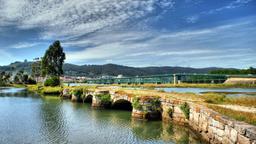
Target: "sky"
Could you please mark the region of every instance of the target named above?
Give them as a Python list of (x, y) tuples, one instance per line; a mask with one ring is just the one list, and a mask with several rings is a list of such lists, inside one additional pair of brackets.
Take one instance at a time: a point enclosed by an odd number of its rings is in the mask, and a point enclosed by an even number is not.
[(80, 65), (87, 64), (102, 64), (111, 63), (123, 65), (140, 67), (149, 66), (177, 66), (201, 68), (206, 67), (247, 68), (251, 66), (256, 68), (256, 0), (0, 0), (0, 65), (6, 65), (15, 61), (23, 61), (26, 59), (30, 61), (37, 57), (42, 57), (46, 49), (56, 40), (60, 40), (66, 54), (66, 62)]

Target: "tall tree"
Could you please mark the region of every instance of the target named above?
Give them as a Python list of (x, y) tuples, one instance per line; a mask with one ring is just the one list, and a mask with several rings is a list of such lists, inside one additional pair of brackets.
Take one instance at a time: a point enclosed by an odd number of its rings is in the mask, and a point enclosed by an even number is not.
[(61, 46), (60, 41), (56, 41), (51, 45), (50, 45), (48, 49), (45, 53), (45, 54), (42, 59), (41, 67), (42, 71), (42, 76), (59, 76), (63, 74), (63, 65), (65, 58), (65, 53), (63, 52), (63, 48)]
[(31, 76), (37, 81), (38, 81), (38, 79), (41, 75), (41, 62), (40, 58), (35, 58), (34, 61), (31, 66), (32, 70)]

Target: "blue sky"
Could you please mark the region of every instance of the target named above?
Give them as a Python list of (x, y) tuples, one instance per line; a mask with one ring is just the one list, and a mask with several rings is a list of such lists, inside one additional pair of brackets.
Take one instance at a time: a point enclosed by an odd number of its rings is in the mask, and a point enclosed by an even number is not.
[(15, 61), (31, 60), (36, 57), (40, 57), (52, 42), (57, 39), (61, 41), (67, 56), (66, 62), (76, 64), (101, 64), (112, 63), (124, 65), (141, 67), (144, 66), (171, 66), (202, 67), (223, 67), (246, 68), (251, 66), (256, 67), (256, 0), (121, 0), (23, 0), (0, 0), (0, 65), (6, 65)]

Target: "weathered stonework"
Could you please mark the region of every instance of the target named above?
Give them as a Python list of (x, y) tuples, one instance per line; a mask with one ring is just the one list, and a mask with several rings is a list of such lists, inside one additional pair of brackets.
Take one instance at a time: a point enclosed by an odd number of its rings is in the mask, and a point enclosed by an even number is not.
[[(155, 100), (155, 97), (146, 97), (139, 100), (139, 104), (142, 105), (140, 109), (133, 108), (132, 113), (132, 118), (143, 119), (147, 120), (151, 118), (153, 119), (159, 117), (159, 113), (161, 113), (160, 117), (165, 121), (173, 121), (180, 124), (184, 124), (189, 126), (196, 131), (201, 135), (203, 139), (210, 143), (219, 144), (256, 144), (256, 127), (245, 123), (232, 120), (204, 106), (189, 102), (187, 102), (189, 105), (189, 118), (185, 116), (184, 112), (182, 111), (180, 107), (185, 102), (178, 100), (174, 100), (164, 97), (160, 98), (160, 104), (157, 108), (155, 105), (152, 105), (152, 100)], [(99, 91), (91, 92), (84, 95), (92, 95), (92, 107), (102, 108), (102, 103), (100, 99), (97, 95), (102, 94), (110, 94), (112, 103), (115, 103), (116, 101), (123, 100), (128, 101), (132, 103), (133, 98), (128, 95), (115, 93), (116, 92), (103, 91), (97, 90)], [(66, 97), (70, 97), (73, 101), (77, 100), (75, 96), (71, 96), (69, 90), (64, 90), (61, 96)]]

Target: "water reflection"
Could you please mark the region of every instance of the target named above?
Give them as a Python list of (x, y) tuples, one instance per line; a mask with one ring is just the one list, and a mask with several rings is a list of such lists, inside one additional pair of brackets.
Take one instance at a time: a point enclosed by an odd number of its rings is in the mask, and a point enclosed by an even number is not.
[(48, 143), (52, 144), (59, 143), (90, 143), (100, 144), (105, 143), (109, 144), (120, 143), (189, 143), (200, 143), (197, 136), (191, 131), (185, 127), (164, 123), (160, 121), (148, 122), (135, 120), (131, 118), (131, 111), (111, 110), (98, 110), (92, 109), (90, 104), (73, 103), (67, 100), (61, 100), (57, 97), (40, 97), (25, 91), (20, 91), (15, 93), (15, 96), (8, 97), (6, 94), (0, 93), (0, 113), (1, 117), (0, 122), (0, 143)]
[(165, 143), (171, 142), (172, 143), (180, 143), (184, 144), (195, 143), (203, 143), (203, 142), (199, 140), (197, 135), (194, 133), (188, 128), (184, 126), (177, 125), (173, 123), (157, 122), (153, 121), (151, 122), (139, 121), (135, 119), (132, 122), (132, 128), (133, 132), (138, 138), (146, 140), (156, 140), (161, 141)]
[(68, 132), (69, 132), (66, 125), (66, 119), (64, 116), (64, 112), (62, 108), (61, 101), (53, 97), (44, 97), (42, 104), (40, 106), (40, 110), (41, 124), (42, 124), (39, 132), (43, 137), (40, 139), (48, 143), (68, 143), (68, 138), (67, 140)]

